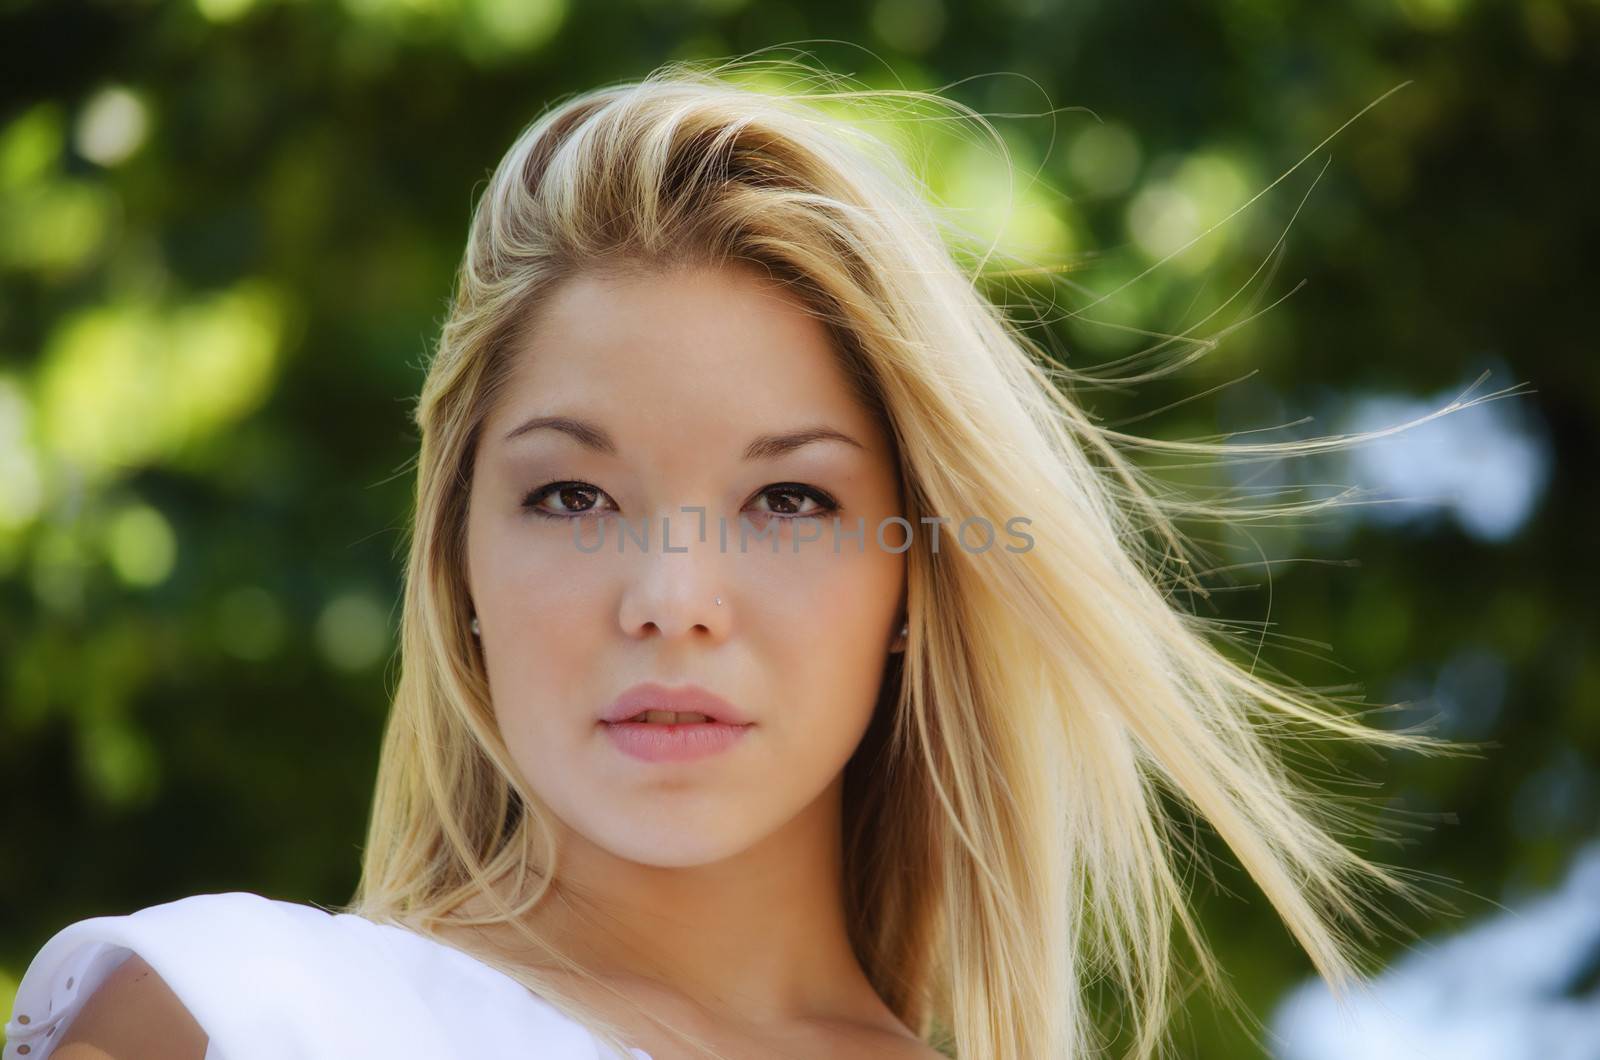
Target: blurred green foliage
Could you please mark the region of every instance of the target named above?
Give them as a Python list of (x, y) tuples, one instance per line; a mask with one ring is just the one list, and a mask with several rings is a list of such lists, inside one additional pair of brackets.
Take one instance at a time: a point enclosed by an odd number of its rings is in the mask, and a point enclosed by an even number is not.
[[(996, 283), (995, 297), (1054, 299), (1043, 343), (1091, 373), (1217, 311), (1201, 334), (1272, 305), (1182, 372), (1084, 395), (1096, 416), (1168, 439), (1260, 430), (1315, 416), (1270, 438), (1316, 435), (1365, 395), (1431, 400), (1492, 367), (1497, 388), (1526, 379), (1536, 391), (1501, 403), (1538, 461), (1522, 512), (1493, 534), (1449, 518), (1353, 518), (1217, 532), (1217, 560), (1246, 565), (1202, 609), (1242, 624), (1270, 624), (1261, 658), (1312, 684), (1357, 683), (1373, 702), (1412, 700), (1448, 734), (1497, 744), (1478, 759), (1357, 761), (1401, 810), (1456, 817), (1378, 855), (1459, 882), (1462, 915), (1552, 881), (1597, 820), (1600, 679), (1592, 559), (1600, 368), (1579, 315), (1591, 280), (1580, 255), (1594, 233), (1600, 7), (1557, 0), (1359, 0), (1346, 4), (892, 0), (864, 4), (773, 0), (196, 0), (192, 3), (3, 1), (0, 17), (8, 52), (0, 105), (0, 783), (7, 826), (0, 868), (0, 996), (44, 939), (69, 920), (230, 888), (332, 904), (350, 895), (389, 685), (413, 435), (406, 414), (442, 316), (474, 193), (519, 129), (559, 95), (642, 74), (667, 58), (733, 55), (790, 41), (866, 86), (937, 89), (992, 118), (1007, 148), (918, 121), (919, 171), (958, 222), (1022, 260), (1071, 265), (1053, 276)], [(1221, 868), (1225, 893), (1199, 888), (1207, 929), (1251, 1010), (1260, 1015), (1309, 967), (1235, 869)], [(1206, 1057), (1259, 1055), (1239, 1027), (1202, 1009), (1183, 1033), (1184, 1053)], [(1275, 469), (1280, 483), (1352, 471), (1334, 461)], [(1410, 82), (1313, 153), (1348, 118), (1401, 82)], [(1233, 213), (1305, 156), (1307, 163), (1241, 213)], [(1456, 927), (1409, 918), (1423, 935)]]

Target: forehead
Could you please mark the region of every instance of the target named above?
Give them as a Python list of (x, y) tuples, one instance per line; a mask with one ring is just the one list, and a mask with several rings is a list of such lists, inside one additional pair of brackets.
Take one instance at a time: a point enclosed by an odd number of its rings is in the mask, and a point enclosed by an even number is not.
[(492, 429), (506, 427), (521, 416), (577, 412), (604, 418), (619, 431), (656, 429), (701, 437), (723, 432), (743, 438), (776, 422), (826, 420), (877, 448), (883, 439), (850, 383), (829, 330), (794, 294), (750, 265), (698, 266), (624, 275), (583, 273), (559, 285), (544, 302), (517, 350), (506, 396), (491, 419)]

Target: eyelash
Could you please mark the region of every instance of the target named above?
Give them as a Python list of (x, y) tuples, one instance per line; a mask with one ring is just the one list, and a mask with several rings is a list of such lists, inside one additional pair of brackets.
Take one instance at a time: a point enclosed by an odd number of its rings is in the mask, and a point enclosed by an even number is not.
[[(770, 485), (757, 492), (757, 497), (772, 493), (797, 495), (811, 499), (819, 505), (819, 510), (802, 514), (764, 513), (774, 518), (789, 520), (814, 517), (837, 512), (840, 506), (835, 500), (823, 491), (801, 483), (783, 482)], [(592, 510), (570, 514), (560, 514), (542, 510), (538, 506), (546, 497), (560, 490), (570, 488), (592, 490), (603, 495), (604, 491), (586, 482), (562, 479), (549, 482), (530, 491), (523, 500), (522, 507), (534, 515), (544, 519), (564, 521), (581, 518), (594, 514)]]

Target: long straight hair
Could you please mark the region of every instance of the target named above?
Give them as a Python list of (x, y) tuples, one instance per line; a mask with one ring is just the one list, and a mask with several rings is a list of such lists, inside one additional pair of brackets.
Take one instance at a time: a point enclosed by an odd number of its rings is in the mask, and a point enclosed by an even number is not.
[[(1322, 739), (1433, 753), (1448, 746), (1419, 731), (1374, 728), (1350, 702), (1263, 672), (1236, 629), (1180, 607), (1178, 594), (1202, 592), (1197, 547), (1176, 525), (1183, 519), (1240, 520), (1309, 513), (1330, 501), (1245, 508), (1181, 496), (1132, 460), (1128, 449), (1206, 457), (1288, 456), (1358, 443), (1365, 435), (1244, 446), (1145, 439), (1098, 425), (1073, 399), (1075, 387), (1097, 381), (1055, 362), (983, 294), (959, 254), (964, 236), (941, 216), (895, 148), (840, 112), (877, 103), (960, 107), (930, 92), (819, 91), (814, 69), (800, 88), (744, 80), (744, 67), (670, 63), (641, 80), (574, 95), (544, 112), (518, 135), (477, 200), (453, 298), (414, 413), (420, 439), (399, 645), (400, 672), (385, 733), (359, 888), (345, 910), (433, 935), (443, 926), (510, 922), (551, 965), (587, 974), (524, 921), (561, 883), (553, 817), (517, 770), (498, 732), (480, 652), (470, 634), (463, 545), (473, 457), (486, 416), (503, 391), (521, 337), (553, 289), (580, 273), (751, 264), (785, 283), (829, 328), (848, 379), (893, 440), (907, 519), (1028, 517), (1031, 549), (932, 547), (920, 533), (907, 554), (910, 645), (888, 668), (872, 724), (845, 772), (844, 849), (850, 941), (867, 976), (892, 1011), (933, 1046), (968, 1060), (1161, 1054), (1179, 995), (1189, 989), (1183, 943), (1207, 986), (1228, 993), (1187, 898), (1197, 821), (1220, 837), (1340, 999), (1360, 979), (1358, 936), (1386, 919), (1376, 893), (1423, 901), (1400, 872), (1357, 852), (1355, 840), (1383, 834), (1376, 809), (1315, 768)], [(625, 1034), (550, 975), (482, 955), (625, 1053)], [(494, 911), (470, 917), (462, 905), (487, 898)]]

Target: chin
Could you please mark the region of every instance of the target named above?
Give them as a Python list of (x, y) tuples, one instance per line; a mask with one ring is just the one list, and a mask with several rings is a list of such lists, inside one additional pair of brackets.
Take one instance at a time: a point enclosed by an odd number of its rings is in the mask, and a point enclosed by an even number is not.
[(732, 857), (746, 848), (748, 844), (737, 844), (714, 848), (707, 847), (701, 844), (686, 844), (675, 847), (656, 842), (627, 858), (637, 864), (660, 869), (685, 869), (712, 865)]
[(618, 859), (665, 868), (682, 868), (714, 863), (737, 854), (763, 839), (773, 829), (749, 798), (731, 800), (725, 792), (671, 790), (667, 788), (637, 789), (579, 784), (562, 792), (540, 793), (545, 805), (556, 819), (565, 847), (591, 847)]
[(587, 836), (588, 840), (619, 859), (657, 868), (688, 868), (716, 863), (736, 855), (758, 842), (761, 836), (746, 833), (731, 826), (731, 821), (710, 822), (687, 818), (680, 818), (672, 822), (635, 821), (603, 836)]

